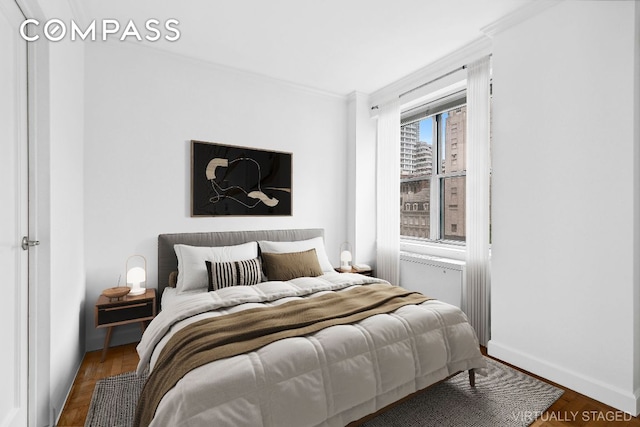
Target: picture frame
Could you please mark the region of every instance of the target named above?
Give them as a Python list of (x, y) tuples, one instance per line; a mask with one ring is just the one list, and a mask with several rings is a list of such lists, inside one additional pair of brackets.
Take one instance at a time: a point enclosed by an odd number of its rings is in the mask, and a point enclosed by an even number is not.
[(292, 153), (277, 151), (269, 151), (261, 149), (192, 140), (191, 145), (191, 217), (229, 216), (292, 216)]

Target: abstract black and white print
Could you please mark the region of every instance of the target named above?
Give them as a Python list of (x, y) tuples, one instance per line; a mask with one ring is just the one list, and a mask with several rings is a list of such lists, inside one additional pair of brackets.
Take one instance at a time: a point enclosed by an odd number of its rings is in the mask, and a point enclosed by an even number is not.
[(192, 216), (281, 215), (291, 215), (291, 199), (292, 153), (269, 151), (197, 141), (192, 141), (192, 165), (191, 178), (192, 182), (191, 209)]

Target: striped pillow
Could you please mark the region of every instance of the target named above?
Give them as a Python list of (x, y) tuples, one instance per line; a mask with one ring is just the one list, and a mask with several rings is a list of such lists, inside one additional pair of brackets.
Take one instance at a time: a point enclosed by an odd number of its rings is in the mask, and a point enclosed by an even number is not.
[(254, 259), (230, 262), (217, 262), (205, 261), (207, 268), (209, 280), (208, 290), (212, 291), (231, 286), (250, 286), (261, 282), (262, 278), (261, 264), (259, 257)]

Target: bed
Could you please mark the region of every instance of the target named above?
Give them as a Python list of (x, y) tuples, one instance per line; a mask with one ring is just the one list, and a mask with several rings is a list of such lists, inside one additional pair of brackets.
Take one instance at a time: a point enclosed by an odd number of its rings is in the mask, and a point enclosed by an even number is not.
[(468, 371), (472, 382), (475, 371), (483, 374), (486, 367), (475, 333), (461, 309), (371, 277), (334, 271), (326, 255), (322, 229), (295, 229), (197, 233), (163, 234), (158, 237), (158, 291), (161, 296), (161, 311), (147, 328), (137, 348), (140, 359), (138, 374), (149, 371), (149, 377), (139, 401), (134, 425), (149, 426), (315, 426), (320, 427), (354, 425), (414, 393), (460, 372)]

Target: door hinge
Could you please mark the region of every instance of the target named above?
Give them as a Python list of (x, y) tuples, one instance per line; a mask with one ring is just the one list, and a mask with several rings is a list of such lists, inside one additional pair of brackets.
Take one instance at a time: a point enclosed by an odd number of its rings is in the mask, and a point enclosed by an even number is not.
[(28, 250), (29, 248), (30, 247), (37, 246), (41, 243), (37, 240), (29, 240), (27, 236), (25, 236), (22, 238), (22, 242), (21, 246), (23, 250)]

